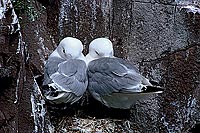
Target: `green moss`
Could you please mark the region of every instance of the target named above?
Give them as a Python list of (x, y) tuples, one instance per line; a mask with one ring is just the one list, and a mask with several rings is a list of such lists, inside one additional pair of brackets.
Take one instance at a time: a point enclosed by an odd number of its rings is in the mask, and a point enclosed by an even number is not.
[(29, 21), (35, 21), (42, 13), (45, 9), (45, 8), (46, 7), (42, 6), (36, 9), (36, 1), (24, 0), (12, 0), (12, 5), (13, 3), (14, 9), (15, 11), (18, 16), (19, 20), (23, 19), (23, 17), (22, 17), (24, 14), (28, 16), (27, 17), (31, 20)]

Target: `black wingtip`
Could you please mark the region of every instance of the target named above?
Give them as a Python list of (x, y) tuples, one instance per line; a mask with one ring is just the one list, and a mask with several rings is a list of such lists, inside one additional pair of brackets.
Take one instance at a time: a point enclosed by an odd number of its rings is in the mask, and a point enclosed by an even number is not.
[(159, 86), (159, 82), (155, 80), (150, 80), (149, 82), (154, 86)]
[(35, 79), (38, 85), (38, 86), (42, 86), (44, 77), (44, 74), (40, 75), (34, 76)]
[(41, 92), (43, 96), (46, 95), (50, 95), (54, 97), (57, 97), (59, 93), (58, 92), (56, 89), (51, 86), (47, 85), (43, 85), (42, 88)]
[(45, 95), (43, 94), (46, 94), (49, 90), (49, 86), (47, 85), (42, 85), (41, 88), (43, 89), (40, 89), (43, 96)]
[(148, 87), (144, 89), (143, 93), (149, 93), (151, 92), (154, 93), (152, 92), (157, 93), (162, 93), (164, 90), (165, 89), (159, 86), (146, 86)]

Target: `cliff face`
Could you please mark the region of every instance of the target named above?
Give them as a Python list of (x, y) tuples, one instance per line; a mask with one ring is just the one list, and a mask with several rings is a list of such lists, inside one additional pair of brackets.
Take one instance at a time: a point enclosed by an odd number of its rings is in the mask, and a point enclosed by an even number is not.
[[(0, 90), (0, 132), (50, 132), (54, 131), (63, 132), (87, 131), (120, 132), (189, 132), (192, 127), (200, 121), (199, 107), (200, 89), (200, 44), (200, 10), (198, 6), (188, 7), (189, 1), (177, 1), (167, 0), (163, 1), (155, 0), (119, 0), (115, 1), (107, 0), (54, 0), (23, 1), (25, 2), (14, 1), (14, 10), (10, 1), (3, 0), (1, 3), (1, 9), (0, 58), (0, 81), (1, 85)], [(126, 111), (119, 111), (102, 108), (100, 104), (95, 103), (95, 109), (90, 110), (91, 106), (87, 105), (72, 115), (64, 109), (53, 109), (46, 106), (45, 102), (42, 98), (39, 90), (39, 86), (43, 79), (38, 79), (43, 73), (43, 69), (45, 61), (50, 53), (55, 49), (60, 40), (67, 36), (71, 36), (79, 38), (83, 43), (85, 47), (84, 53), (87, 53), (88, 45), (94, 38), (101, 37), (109, 37), (113, 43), (116, 56), (121, 57), (131, 62), (137, 66), (142, 74), (152, 80), (158, 81), (161, 86), (165, 87), (165, 92), (148, 100), (138, 102), (130, 112), (130, 116), (117, 120), (113, 119), (109, 119), (111, 114), (116, 116), (127, 113)], [(199, 5), (197, 1), (193, 5)], [(15, 12), (18, 14), (17, 20)], [(99, 120), (94, 118), (99, 116)], [(97, 112), (101, 109), (101, 113)]]
[(1, 9), (1, 13), (0, 17), (1, 21), (0, 46), (1, 44), (0, 53), (0, 108), (1, 106), (0, 113), (0, 132), (15, 132), (24, 130), (25, 131), (30, 131), (30, 129), (33, 129), (33, 124), (25, 124), (28, 123), (34, 123), (30, 115), (31, 107), (29, 101), (31, 89), (26, 87), (28, 78), (28, 74), (25, 67), (26, 62), (27, 50), (25, 45), (22, 41), (22, 37), (19, 24), (18, 19), (11, 2), (9, 1), (0, 1)]

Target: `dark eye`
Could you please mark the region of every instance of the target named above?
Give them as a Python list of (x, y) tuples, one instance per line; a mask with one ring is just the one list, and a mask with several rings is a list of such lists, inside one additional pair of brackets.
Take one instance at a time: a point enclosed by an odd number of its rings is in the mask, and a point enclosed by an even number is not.
[(98, 55), (100, 54), (96, 51), (94, 52)]
[(65, 50), (63, 48), (63, 53), (65, 53)]

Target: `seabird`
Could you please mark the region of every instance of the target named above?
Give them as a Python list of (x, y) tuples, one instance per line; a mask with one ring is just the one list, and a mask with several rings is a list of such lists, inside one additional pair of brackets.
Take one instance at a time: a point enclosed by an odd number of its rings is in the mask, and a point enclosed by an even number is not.
[(86, 56), (86, 60), (88, 67), (87, 74), (88, 72), (88, 89), (94, 98), (102, 103), (108, 107), (123, 109), (130, 109), (134, 103), (135, 104), (137, 100), (144, 99), (155, 93), (162, 93), (163, 89), (160, 87), (154, 87), (149, 81), (149, 80), (140, 74), (137, 68), (128, 62), (120, 58), (114, 57), (113, 47), (112, 43), (109, 39), (105, 38), (97, 38), (90, 43), (89, 48), (89, 52)]
[(71, 37), (66, 37), (60, 42), (58, 46), (49, 57), (45, 65), (44, 75), (44, 79), (42, 89), (42, 93), (46, 100), (51, 103), (58, 104), (64, 103), (68, 103), (72, 104), (80, 99), (86, 90), (88, 83), (87, 75), (86, 73), (87, 69), (84, 55), (82, 54), (83, 46), (81, 41), (75, 38)]

